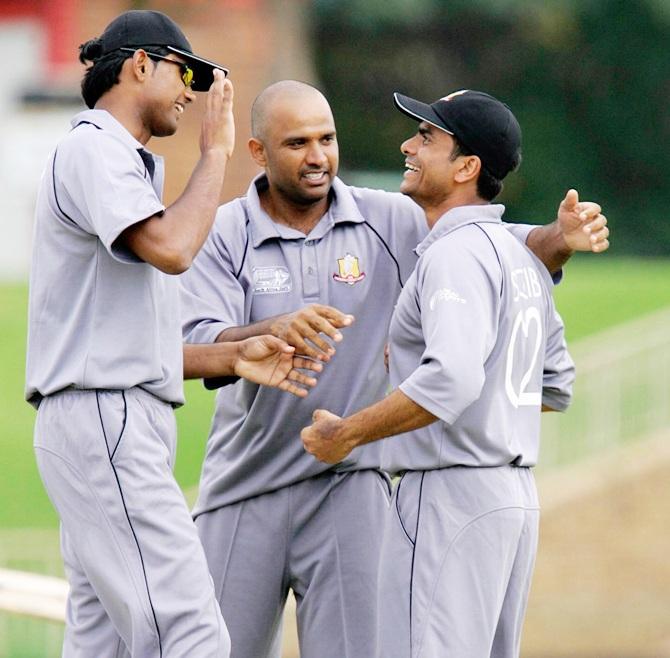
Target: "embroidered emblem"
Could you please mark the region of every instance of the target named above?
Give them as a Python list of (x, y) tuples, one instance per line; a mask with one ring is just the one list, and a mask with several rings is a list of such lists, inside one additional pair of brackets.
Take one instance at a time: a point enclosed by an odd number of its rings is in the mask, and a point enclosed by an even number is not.
[(273, 294), (290, 292), (292, 289), (292, 283), (289, 271), (286, 267), (280, 266), (272, 266), (270, 267), (256, 267), (252, 269), (254, 284), (254, 292), (257, 294)]
[(346, 252), (345, 257), (337, 259), (339, 269), (339, 273), (334, 273), (332, 278), (336, 281), (346, 283), (349, 285), (353, 285), (366, 277), (365, 273), (360, 271), (358, 258)]
[(438, 302), (454, 302), (462, 304), (466, 304), (468, 302), (464, 299), (456, 292), (447, 288), (442, 288), (433, 293), (429, 301), (429, 306), (431, 311), (434, 310)]

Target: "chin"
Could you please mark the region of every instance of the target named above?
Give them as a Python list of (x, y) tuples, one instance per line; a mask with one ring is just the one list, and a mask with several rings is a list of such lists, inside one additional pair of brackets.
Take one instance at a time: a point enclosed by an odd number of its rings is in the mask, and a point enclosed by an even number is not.
[(403, 179), (398, 190), (403, 194), (411, 197), (413, 192), (412, 187), (413, 186), (409, 183), (404, 179)]
[(152, 136), (157, 137), (165, 137), (170, 136), (175, 134), (178, 128), (178, 124), (176, 121), (171, 123), (165, 123), (158, 125), (153, 126), (151, 132)]
[(331, 188), (331, 181), (329, 181), (316, 188), (313, 187), (309, 188), (305, 188), (295, 189), (293, 197), (296, 202), (306, 205), (308, 205), (319, 202), (328, 196)]

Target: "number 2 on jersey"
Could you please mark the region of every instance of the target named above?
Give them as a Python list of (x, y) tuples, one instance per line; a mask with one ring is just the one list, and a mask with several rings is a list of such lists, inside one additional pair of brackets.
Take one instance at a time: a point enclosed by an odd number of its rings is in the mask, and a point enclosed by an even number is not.
[[(505, 375), (505, 387), (507, 395), (512, 405), (516, 408), (520, 406), (539, 406), (541, 402), (541, 391), (528, 391), (527, 388), (534, 371), (542, 341), (542, 325), (539, 311), (534, 305), (520, 311), (515, 318), (507, 351), (507, 355)], [(518, 340), (529, 340), (530, 329), (535, 324), (535, 343), (531, 352), (529, 361), (520, 382), (518, 390), (516, 389), (512, 380), (512, 376), (515, 364), (515, 352)], [(516, 364), (522, 368), (527, 364)], [(519, 352), (526, 353), (525, 349)]]

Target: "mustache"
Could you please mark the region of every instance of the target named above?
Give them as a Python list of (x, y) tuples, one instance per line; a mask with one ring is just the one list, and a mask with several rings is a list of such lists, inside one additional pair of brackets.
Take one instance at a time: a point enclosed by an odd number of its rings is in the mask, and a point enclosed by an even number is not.
[(310, 173), (322, 172), (326, 173), (330, 173), (331, 170), (330, 167), (309, 167), (302, 169), (300, 172), (301, 174)]

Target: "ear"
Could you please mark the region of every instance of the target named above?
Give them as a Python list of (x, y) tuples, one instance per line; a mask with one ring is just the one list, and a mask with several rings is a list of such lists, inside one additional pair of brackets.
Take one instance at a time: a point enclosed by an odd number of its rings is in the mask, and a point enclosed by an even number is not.
[(262, 168), (265, 168), (267, 163), (264, 146), (262, 142), (258, 139), (251, 137), (248, 142), (248, 148), (251, 156), (255, 163)]
[(458, 156), (462, 163), (454, 175), (454, 181), (461, 183), (466, 183), (473, 180), (475, 181), (478, 179), (481, 168), (481, 161), (479, 157), (475, 155), (470, 155), (466, 156)]
[(133, 76), (137, 81), (142, 82), (147, 78), (151, 71), (150, 59), (144, 50), (138, 49), (133, 55), (132, 59), (127, 60), (131, 62), (130, 68)]

